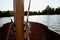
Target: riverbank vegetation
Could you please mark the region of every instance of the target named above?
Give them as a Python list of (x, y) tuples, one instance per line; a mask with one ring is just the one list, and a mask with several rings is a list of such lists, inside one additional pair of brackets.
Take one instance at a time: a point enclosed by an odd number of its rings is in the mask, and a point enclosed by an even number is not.
[(7, 10), (9, 11), (0, 11), (0, 17), (9, 17), (14, 15), (14, 13), (15, 12), (11, 11)]
[[(34, 11), (30, 11), (29, 14), (30, 15), (60, 15), (60, 7), (56, 8), (52, 8), (48, 5), (44, 10), (41, 11), (43, 12), (37, 11), (39, 12)], [(7, 10), (9, 11), (0, 11), (0, 17), (9, 17), (14, 15), (14, 11), (11, 11)], [(27, 15), (27, 11), (24, 11), (24, 15), (26, 16)]]

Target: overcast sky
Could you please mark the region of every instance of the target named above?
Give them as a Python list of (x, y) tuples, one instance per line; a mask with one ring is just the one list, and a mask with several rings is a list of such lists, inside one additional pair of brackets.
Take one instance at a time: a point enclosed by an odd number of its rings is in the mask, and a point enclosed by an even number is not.
[[(46, 8), (47, 4), (48, 5), (53, 8), (55, 8), (60, 7), (60, 0), (31, 0), (31, 5), (30, 10), (33, 11), (41, 11)], [(0, 10), (13, 10), (13, 0), (0, 0)], [(28, 4), (29, 0), (24, 0), (24, 10), (27, 10), (28, 6)]]

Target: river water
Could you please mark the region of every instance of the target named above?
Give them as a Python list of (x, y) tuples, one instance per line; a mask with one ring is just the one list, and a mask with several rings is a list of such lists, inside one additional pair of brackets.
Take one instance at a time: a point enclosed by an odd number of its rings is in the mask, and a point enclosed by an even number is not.
[[(29, 21), (31, 21), (41, 23), (48, 26), (48, 28), (53, 29), (56, 31), (60, 32), (60, 15), (35, 15), (33, 16), (29, 16)], [(6, 23), (10, 22), (12, 18), (14, 21), (14, 17), (3, 17), (1, 18), (0, 19), (0, 26), (1, 26)], [(26, 21), (26, 16), (24, 16), (24, 21)]]

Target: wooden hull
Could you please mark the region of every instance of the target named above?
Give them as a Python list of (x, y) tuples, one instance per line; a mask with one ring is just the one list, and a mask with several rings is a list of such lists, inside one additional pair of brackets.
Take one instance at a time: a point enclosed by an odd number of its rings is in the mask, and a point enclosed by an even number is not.
[(60, 40), (60, 35), (56, 33), (53, 31), (49, 30), (47, 26), (40, 23), (32, 22), (31, 23), (31, 40)]
[(11, 40), (16, 40), (15, 36), (16, 37), (15, 31), (14, 33), (12, 30), (11, 28), (8, 38), (8, 39), (7, 38), (8, 33), (11, 22), (4, 24), (0, 29), (0, 40)]
[[(30, 40), (60, 40), (60, 34), (58, 34), (53, 31), (49, 30), (47, 26), (40, 23), (36, 23), (36, 22), (30, 22), (31, 25), (30, 26), (32, 27), (30, 28), (31, 33), (28, 34), (30, 35)], [(7, 34), (11, 23), (7, 23), (5, 24), (0, 28), (0, 40), (6, 40)], [(16, 40), (16, 32), (15, 31), (12, 31), (12, 29), (11, 30), (9, 34), (8, 40)], [(13, 28), (13, 27), (12, 28)], [(14, 27), (15, 28), (15, 27)]]

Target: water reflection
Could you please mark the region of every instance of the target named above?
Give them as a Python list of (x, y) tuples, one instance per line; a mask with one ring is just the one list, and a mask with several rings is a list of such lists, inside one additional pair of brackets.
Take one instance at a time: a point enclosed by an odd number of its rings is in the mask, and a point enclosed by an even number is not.
[[(31, 21), (41, 23), (46, 25), (50, 28), (52, 28), (58, 31), (60, 31), (60, 15), (35, 15), (33, 16), (29, 16), (29, 21)], [(10, 22), (12, 18), (14, 21), (14, 17), (3, 17), (5, 18), (0, 18), (0, 26), (5, 23)], [(26, 21), (26, 16), (24, 16), (24, 21)]]

